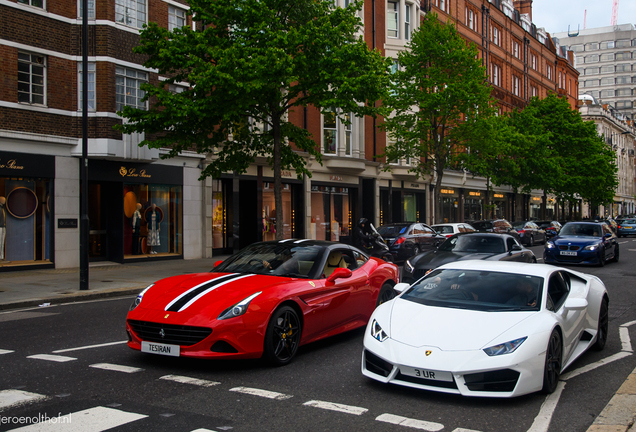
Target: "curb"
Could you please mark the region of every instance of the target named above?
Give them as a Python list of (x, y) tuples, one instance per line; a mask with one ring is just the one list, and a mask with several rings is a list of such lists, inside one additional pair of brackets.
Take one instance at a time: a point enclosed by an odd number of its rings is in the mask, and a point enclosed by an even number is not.
[(636, 368), (628, 377), (615, 394), (601, 413), (597, 417), (592, 425), (587, 430), (587, 432), (626, 432), (631, 430), (636, 418)]
[(58, 304), (66, 304), (80, 301), (129, 296), (138, 294), (142, 290), (147, 287), (147, 284), (138, 286), (90, 292), (90, 291), (67, 294), (13, 302), (5, 303), (0, 304), (0, 310), (20, 309), (21, 308), (38, 306), (43, 303)]

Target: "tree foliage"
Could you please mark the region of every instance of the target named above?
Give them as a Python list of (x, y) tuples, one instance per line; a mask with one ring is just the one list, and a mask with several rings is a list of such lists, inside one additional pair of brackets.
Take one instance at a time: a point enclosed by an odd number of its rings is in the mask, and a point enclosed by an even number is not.
[[(488, 120), (493, 111), (489, 88), (486, 82), (485, 68), (481, 64), (476, 46), (468, 44), (457, 31), (454, 25), (441, 23), (435, 13), (428, 13), (422, 21), (419, 28), (414, 32), (406, 50), (398, 54), (397, 67), (392, 77), (390, 96), (386, 99), (387, 117), (383, 126), (389, 134), (390, 143), (383, 154), (389, 162), (408, 157), (412, 163), (410, 171), (420, 177), (436, 174), (435, 202), (439, 202), (440, 189), (445, 169), (459, 167), (466, 159), (464, 155), (465, 149), (473, 145), (486, 149), (491, 141), (488, 132), (491, 126)], [(436, 220), (440, 219), (440, 208), (436, 205)]]
[[(156, 135), (140, 144), (170, 150), (166, 157), (173, 157), (187, 149), (215, 156), (201, 175), (218, 178), (225, 171), (243, 173), (259, 157), (265, 157), (274, 171), (276, 209), (282, 209), (281, 169), (293, 169), (298, 176), (311, 175), (306, 166), (306, 159), (291, 146), (321, 161), (320, 149), (307, 131), (289, 120), (289, 112), (298, 107), (312, 105), (321, 109), (335, 109), (340, 113), (352, 113), (359, 116), (376, 114), (376, 101), (383, 97), (387, 86), (387, 62), (378, 51), (371, 51), (361, 37), (361, 21), (356, 12), (362, 8), (363, 0), (354, 1), (348, 8), (335, 8), (330, 0), (191, 0), (189, 13), (196, 24), (196, 31), (187, 26), (171, 31), (151, 22), (141, 33), (141, 43), (134, 51), (148, 56), (145, 66), (155, 69), (167, 80), (141, 86), (152, 103), (148, 111), (125, 107), (122, 114), (128, 121), (120, 127), (125, 133), (144, 132)], [(185, 90), (179, 93), (170, 92), (168, 85), (187, 83)], [(276, 219), (277, 239), (283, 234), (282, 217)]]

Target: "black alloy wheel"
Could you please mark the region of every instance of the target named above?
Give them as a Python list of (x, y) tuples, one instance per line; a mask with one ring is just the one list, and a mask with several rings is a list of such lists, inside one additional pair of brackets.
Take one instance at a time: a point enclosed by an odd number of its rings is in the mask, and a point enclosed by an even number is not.
[(592, 347), (594, 350), (599, 351), (603, 350), (607, 340), (608, 332), (609, 315), (608, 312), (608, 297), (603, 297), (599, 313), (598, 327), (597, 332), (597, 339), (595, 343)]
[(604, 267), (606, 263), (605, 255), (605, 251), (603, 246), (601, 246), (598, 260), (599, 260), (598, 266), (600, 267)]
[(562, 365), (562, 344), (561, 335), (558, 330), (555, 329), (551, 334), (546, 352), (544, 371), (543, 384), (542, 392), (548, 394), (553, 393), (556, 389), (560, 377)]
[(291, 306), (282, 306), (275, 311), (271, 318), (266, 331), (264, 345), (264, 354), (267, 360), (272, 364), (276, 366), (280, 366), (285, 365), (292, 361), (298, 349), (301, 337), (302, 327), (300, 319), (296, 311)]
[(396, 292), (393, 288), (391, 284), (387, 283), (385, 283), (381, 288), (380, 292), (379, 292), (376, 304), (376, 307), (386, 302), (391, 300), (396, 297), (397, 293)]
[(530, 236), (529, 247), (533, 247), (535, 245), (534, 240), (534, 236), (532, 235)]

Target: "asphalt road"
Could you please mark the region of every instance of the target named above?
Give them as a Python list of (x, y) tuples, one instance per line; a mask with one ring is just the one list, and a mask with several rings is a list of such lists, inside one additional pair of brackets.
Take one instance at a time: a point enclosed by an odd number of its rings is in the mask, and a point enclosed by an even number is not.
[[(355, 331), (301, 348), (298, 357), (288, 367), (272, 368), (258, 361), (204, 361), (140, 354), (125, 346), (124, 320), (132, 298), (106, 300), (0, 313), (0, 431), (28, 426), (26, 417), (51, 418), (48, 429), (22, 429), (60, 431), (75, 430), (158, 431), (311, 431), (370, 430), (393, 431), (422, 430), (468, 432), (551, 431), (586, 431), (636, 365), (636, 357), (626, 349), (625, 336), (636, 341), (636, 326), (624, 326), (636, 320), (636, 297), (633, 293), (636, 277), (636, 239), (621, 239), (621, 262), (599, 267), (575, 268), (597, 275), (605, 282), (610, 294), (610, 323), (608, 343), (604, 351), (587, 353), (565, 372), (582, 372), (582, 367), (617, 358), (613, 361), (566, 379), (561, 393), (552, 397), (546, 405), (546, 395), (534, 394), (510, 400), (467, 398), (380, 384), (367, 379), (359, 373), (363, 330)], [(541, 258), (543, 246), (534, 246), (533, 251)], [(623, 324), (623, 340), (619, 329)]]

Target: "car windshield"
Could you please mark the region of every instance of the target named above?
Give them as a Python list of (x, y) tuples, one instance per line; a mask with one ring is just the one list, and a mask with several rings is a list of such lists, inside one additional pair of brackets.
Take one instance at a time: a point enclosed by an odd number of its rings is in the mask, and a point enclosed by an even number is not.
[(435, 225), (431, 227), (437, 232), (443, 234), (451, 234), (454, 232), (452, 226), (439, 226)]
[(324, 247), (315, 245), (305, 246), (295, 244), (277, 243), (257, 243), (238, 252), (213, 269), (214, 272), (224, 272), (257, 274), (306, 278), (315, 273), (314, 267), (319, 265), (324, 252)]
[(624, 224), (636, 224), (636, 219), (627, 219), (622, 222)]
[(544, 279), (537, 276), (490, 271), (470, 270), (444, 269), (434, 271), (410, 287), (400, 298), (429, 306), (497, 312), (510, 311), (539, 311)]
[(516, 222), (511, 225), (516, 229), (522, 229), (527, 224), (524, 222)]
[(379, 234), (384, 237), (393, 237), (397, 236), (401, 234), (406, 234), (410, 225), (392, 225), (380, 226), (378, 229)]
[(601, 237), (602, 233), (602, 229), (600, 225), (592, 224), (570, 223), (565, 224), (560, 232), (561, 236), (569, 235), (580, 236)]
[(439, 247), (439, 250), (444, 251), (460, 252), (479, 253), (505, 253), (505, 245), (502, 238), (493, 236), (477, 235), (458, 235), (458, 236), (450, 238)]

